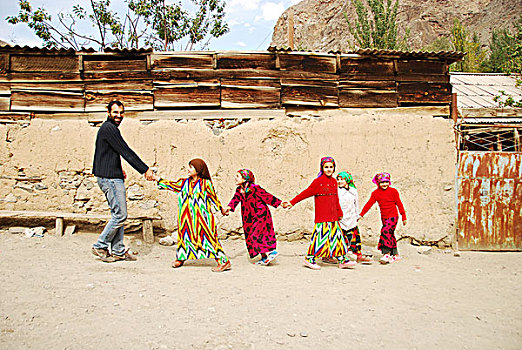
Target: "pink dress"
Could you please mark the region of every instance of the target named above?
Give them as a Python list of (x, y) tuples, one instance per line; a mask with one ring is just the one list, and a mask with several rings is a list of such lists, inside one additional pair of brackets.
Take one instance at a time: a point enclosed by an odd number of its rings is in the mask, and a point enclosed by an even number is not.
[(276, 249), (276, 238), (271, 214), (268, 205), (270, 205), (277, 208), (281, 203), (281, 200), (266, 191), (257, 184), (250, 184), (246, 193), (238, 187), (232, 199), (228, 205), (232, 211), (241, 203), (241, 212), (246, 243), (248, 252), (251, 258), (262, 253), (267, 253)]

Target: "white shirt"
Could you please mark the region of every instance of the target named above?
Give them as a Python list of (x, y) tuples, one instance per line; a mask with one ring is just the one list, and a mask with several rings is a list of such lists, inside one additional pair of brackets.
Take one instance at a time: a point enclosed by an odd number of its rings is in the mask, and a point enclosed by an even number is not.
[(353, 187), (349, 187), (349, 189), (343, 188), (338, 188), (338, 194), (341, 208), (343, 212), (343, 218), (339, 221), (340, 225), (343, 230), (349, 230), (357, 226), (357, 219), (359, 211), (359, 203), (357, 190)]

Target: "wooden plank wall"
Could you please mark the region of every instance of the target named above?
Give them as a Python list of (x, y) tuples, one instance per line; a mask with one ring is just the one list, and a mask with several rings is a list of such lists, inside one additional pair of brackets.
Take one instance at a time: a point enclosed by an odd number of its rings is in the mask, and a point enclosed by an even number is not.
[(412, 105), (428, 105), (449, 104), (451, 100), (451, 87), (449, 83), (448, 61), (436, 59), (407, 59), (399, 57), (390, 57), (292, 52), (256, 52), (132, 53), (127, 52), (93, 53), (45, 50), (4, 50), (0, 48), (0, 111), (37, 112), (47, 113), (66, 112), (103, 112), (108, 102), (115, 99), (124, 100), (127, 110), (148, 111), (190, 108), (251, 109), (279, 109), (289, 106), (338, 107), (394, 107)]

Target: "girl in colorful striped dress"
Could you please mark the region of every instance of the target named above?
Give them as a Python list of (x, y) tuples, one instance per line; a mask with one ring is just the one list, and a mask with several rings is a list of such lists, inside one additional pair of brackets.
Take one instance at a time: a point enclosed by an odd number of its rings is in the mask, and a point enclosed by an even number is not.
[(284, 202), (282, 207), (290, 208), (299, 202), (314, 195), (315, 207), (315, 225), (310, 244), (304, 263), (306, 267), (316, 270), (321, 269), (315, 260), (318, 258), (333, 258), (337, 259), (340, 268), (350, 268), (357, 264), (347, 260), (346, 254), (348, 250), (343, 237), (343, 233), (339, 225), (339, 220), (344, 216), (341, 207), (340, 208), (336, 179), (332, 176), (335, 170), (335, 160), (331, 157), (325, 157), (321, 159), (319, 176), (312, 182), (310, 186), (299, 194), (289, 202)]
[(261, 255), (261, 259), (256, 264), (266, 266), (275, 259), (278, 254), (276, 250), (276, 238), (271, 214), (268, 205), (272, 206), (276, 208), (281, 204), (281, 200), (266, 191), (256, 183), (254, 175), (249, 169), (241, 169), (236, 174), (235, 178), (237, 187), (234, 196), (228, 205), (227, 214), (229, 210), (234, 211), (238, 204), (241, 204), (241, 213), (245, 237), (245, 241), (250, 258), (253, 258), (259, 254)]
[(398, 252), (396, 239), (394, 233), (399, 220), (399, 212), (402, 218), (403, 225), (407, 224), (406, 214), (398, 192), (395, 188), (390, 187), (391, 181), (391, 177), (389, 173), (383, 172), (375, 175), (372, 181), (377, 185), (377, 189), (373, 191), (370, 198), (363, 208), (360, 214), (361, 219), (373, 205), (376, 201), (378, 203), (381, 215), (382, 226), (381, 233), (378, 245), (378, 249), (384, 254), (379, 261), (383, 264), (389, 264), (400, 260), (400, 256)]
[(215, 192), (208, 168), (205, 162), (200, 159), (194, 159), (189, 162), (188, 177), (173, 181), (169, 181), (161, 178), (157, 178), (159, 189), (166, 189), (178, 194), (178, 230), (177, 259), (171, 264), (175, 269), (182, 266), (186, 260), (195, 259), (214, 258), (218, 264), (212, 271), (219, 272), (230, 270), (231, 266), (230, 261), (224, 252), (217, 235), (217, 224), (212, 209), (219, 210), (226, 216), (226, 211), (222, 206)]

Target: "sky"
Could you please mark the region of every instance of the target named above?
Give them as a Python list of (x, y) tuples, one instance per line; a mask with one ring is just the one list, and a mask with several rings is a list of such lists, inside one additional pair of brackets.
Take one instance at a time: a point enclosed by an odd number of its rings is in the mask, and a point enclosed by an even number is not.
[[(226, 20), (231, 31), (219, 38), (211, 40), (208, 49), (217, 51), (226, 50), (263, 50), (267, 49), (271, 41), (274, 26), (278, 18), (288, 7), (302, 0), (228, 0), (226, 8)], [(26, 24), (10, 25), (4, 18), (17, 15), (19, 9), (17, 0), (0, 0), (0, 39), (12, 44), (35, 46), (41, 46), (41, 41)], [(54, 19), (59, 12), (70, 12), (75, 4), (81, 4), (86, 9), (90, 2), (86, 0), (29, 0), (34, 9), (43, 6)], [(124, 0), (111, 0), (111, 9), (126, 14), (126, 8)], [(84, 31), (93, 30), (88, 26), (84, 26)], [(182, 0), (182, 3), (189, 3), (189, 0)]]

